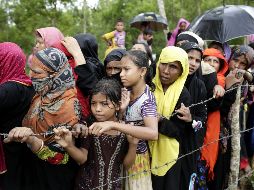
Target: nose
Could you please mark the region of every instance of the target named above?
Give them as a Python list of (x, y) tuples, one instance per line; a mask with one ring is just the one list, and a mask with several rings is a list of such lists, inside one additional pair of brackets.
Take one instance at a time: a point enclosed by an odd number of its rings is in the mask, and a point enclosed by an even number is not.
[(168, 74), (170, 69), (168, 64), (167, 66), (166, 64), (166, 66), (163, 71), (165, 74)]
[(101, 111), (101, 107), (100, 104), (95, 104), (97, 105), (93, 105), (95, 106), (95, 110), (96, 112), (100, 112)]

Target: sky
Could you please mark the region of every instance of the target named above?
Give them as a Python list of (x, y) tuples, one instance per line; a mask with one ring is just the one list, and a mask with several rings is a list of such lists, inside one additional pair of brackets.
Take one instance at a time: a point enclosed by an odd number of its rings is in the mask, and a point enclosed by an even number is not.
[(97, 6), (99, 0), (87, 0), (87, 4), (89, 7), (93, 7)]

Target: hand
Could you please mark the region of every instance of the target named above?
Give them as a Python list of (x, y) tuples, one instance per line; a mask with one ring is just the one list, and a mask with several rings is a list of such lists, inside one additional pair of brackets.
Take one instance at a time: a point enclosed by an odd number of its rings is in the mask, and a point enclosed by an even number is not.
[[(244, 79), (242, 75), (239, 79), (239, 77), (239, 75), (237, 75), (238, 70), (239, 71), (242, 71), (238, 69), (235, 69), (229, 73), (226, 77), (226, 89), (228, 89), (232, 87), (233, 85), (242, 83)], [(237, 77), (236, 76), (238, 76), (238, 79)]]
[(87, 137), (89, 133), (88, 128), (86, 123), (82, 124), (78, 123), (74, 125), (72, 129), (73, 129), (72, 135), (77, 138), (79, 137), (77, 136), (86, 137)]
[(112, 42), (108, 40), (107, 42), (106, 40), (107, 46), (112, 46)]
[(225, 93), (225, 91), (223, 87), (219, 85), (215, 85), (213, 91), (213, 97), (217, 99), (218, 98), (223, 97)]
[(130, 90), (129, 92), (126, 88), (122, 88), (121, 95), (121, 101), (120, 112), (123, 113), (124, 113), (129, 104), (130, 100)]
[(70, 146), (74, 145), (72, 137), (72, 135), (71, 131), (70, 131), (64, 127), (59, 127), (52, 130), (55, 132), (55, 140), (58, 144), (64, 148), (70, 147)]
[(31, 128), (23, 127), (16, 127), (14, 128), (9, 132), (8, 137), (4, 139), (4, 142), (7, 143), (14, 141), (17, 142), (22, 142), (20, 143), (31, 141), (29, 140), (33, 139), (33, 137), (34, 133)]
[(137, 145), (139, 141), (139, 139), (134, 137), (130, 135), (127, 135), (127, 139), (130, 144)]
[(111, 130), (115, 127), (113, 127), (114, 123), (113, 125), (114, 122), (110, 121), (107, 121), (103, 122), (96, 122), (92, 124), (89, 128), (89, 134), (93, 134), (94, 135), (99, 136), (103, 133)]
[(177, 113), (182, 115), (183, 116), (177, 115), (178, 118), (186, 122), (191, 122), (192, 120), (192, 116), (190, 112), (190, 110), (187, 106), (186, 108), (185, 106), (182, 102), (181, 105), (180, 109), (174, 111)]

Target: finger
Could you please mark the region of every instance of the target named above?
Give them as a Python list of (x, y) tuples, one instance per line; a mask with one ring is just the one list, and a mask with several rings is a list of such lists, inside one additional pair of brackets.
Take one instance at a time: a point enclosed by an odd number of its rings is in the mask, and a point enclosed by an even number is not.
[(8, 143), (12, 141), (12, 139), (8, 137), (3, 140), (4, 143)]

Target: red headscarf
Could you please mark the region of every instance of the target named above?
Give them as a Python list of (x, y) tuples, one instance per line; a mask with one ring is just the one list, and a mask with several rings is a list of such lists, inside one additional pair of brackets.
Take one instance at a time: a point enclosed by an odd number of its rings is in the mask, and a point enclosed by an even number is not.
[[(84, 118), (86, 118), (91, 114), (90, 109), (89, 101), (89, 97), (85, 97), (79, 88), (76, 85), (77, 93), (77, 97), (81, 105), (82, 110), (82, 114)], [(75, 69), (76, 65), (75, 61), (73, 57), (68, 51), (65, 47), (65, 46), (60, 43), (62, 42), (58, 42), (52, 45), (52, 47), (54, 47), (60, 50), (67, 56), (68, 60), (69, 63), (72, 68), (72, 69), (74, 76), (76, 82), (78, 78), (78, 76), (75, 72), (74, 67)]]
[(2, 84), (9, 81), (14, 81), (28, 86), (32, 85), (31, 79), (26, 75), (25, 71), (26, 59), (25, 55), (20, 47), (14, 43), (8, 42), (3, 42), (5, 43), (0, 43), (0, 84)]

